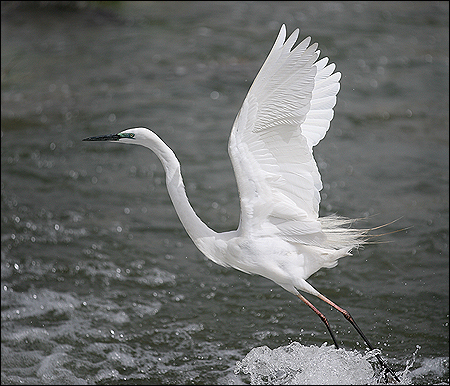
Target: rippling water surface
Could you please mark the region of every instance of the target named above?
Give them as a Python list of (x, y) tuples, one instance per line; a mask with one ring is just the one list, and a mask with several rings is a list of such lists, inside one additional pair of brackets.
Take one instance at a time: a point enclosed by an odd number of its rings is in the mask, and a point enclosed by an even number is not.
[[(337, 356), (329, 351), (331, 340), (320, 320), (296, 298), (266, 279), (219, 267), (198, 253), (179, 222), (165, 189), (163, 170), (155, 156), (145, 148), (81, 142), (87, 136), (114, 133), (131, 126), (150, 126), (175, 152), (181, 162), (188, 195), (199, 216), (216, 231), (236, 229), (239, 218), (237, 191), (226, 145), (233, 120), (252, 81), (270, 49), (283, 22), (290, 33), (299, 26), (302, 38), (309, 34), (342, 73), (341, 89), (330, 131), (315, 151), (323, 182), (321, 213), (366, 218), (360, 225), (371, 227), (399, 220), (380, 232), (395, 232), (344, 259), (333, 270), (322, 270), (309, 279), (312, 285), (352, 313), (356, 321), (396, 372), (404, 372), (403, 383), (448, 383), (449, 316), (448, 109), (448, 2), (117, 2), (112, 9), (72, 9), (2, 2), (1, 217), (2, 307), (1, 384), (155, 384), (288, 383), (305, 370), (317, 370), (325, 380), (338, 373), (341, 383), (352, 382), (341, 365), (351, 361), (366, 377), (359, 382), (383, 382), (358, 335), (339, 314), (313, 299), (309, 299), (326, 314), (344, 350)], [(300, 363), (297, 370), (286, 356), (303, 347), (307, 348), (306, 358), (324, 357), (330, 365)], [(267, 365), (255, 369), (254, 358)]]

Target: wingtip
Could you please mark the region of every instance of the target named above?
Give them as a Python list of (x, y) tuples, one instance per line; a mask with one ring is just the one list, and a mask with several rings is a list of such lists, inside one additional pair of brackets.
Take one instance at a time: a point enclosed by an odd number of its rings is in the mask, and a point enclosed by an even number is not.
[(277, 42), (280, 38), (281, 39), (283, 43), (286, 37), (286, 25), (284, 24), (282, 24), (277, 38)]
[(280, 28), (280, 31), (278, 37), (284, 36), (283, 37), (283, 42), (287, 40), (288, 39), (293, 39), (295, 43), (295, 40), (296, 42), (300, 33), (300, 29), (298, 28), (297, 28), (291, 33), (287, 39), (286, 40), (287, 32), (286, 24), (283, 23)]
[(304, 44), (308, 47), (310, 46), (312, 38), (310, 37), (312, 36), (306, 36), (301, 42), (300, 44)]

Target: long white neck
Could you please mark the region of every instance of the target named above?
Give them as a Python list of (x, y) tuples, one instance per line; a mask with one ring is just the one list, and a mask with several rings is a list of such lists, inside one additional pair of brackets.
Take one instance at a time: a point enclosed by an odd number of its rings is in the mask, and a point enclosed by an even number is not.
[(198, 246), (197, 240), (208, 237), (215, 236), (217, 235), (215, 231), (208, 227), (197, 215), (193, 209), (187, 197), (180, 169), (180, 166), (175, 156), (174, 157), (178, 164), (174, 171), (165, 167), (166, 175), (166, 181), (168, 192), (178, 216), (181, 222), (189, 235), (196, 245)]
[(159, 158), (164, 168), (166, 175), (166, 182), (169, 195), (179, 218), (187, 232), (196, 245), (205, 253), (200, 247), (201, 239), (207, 238), (216, 237), (217, 233), (208, 227), (197, 215), (190, 204), (187, 197), (180, 169), (180, 164), (174, 153), (157, 135), (153, 133), (152, 137), (147, 141), (141, 144), (151, 149)]

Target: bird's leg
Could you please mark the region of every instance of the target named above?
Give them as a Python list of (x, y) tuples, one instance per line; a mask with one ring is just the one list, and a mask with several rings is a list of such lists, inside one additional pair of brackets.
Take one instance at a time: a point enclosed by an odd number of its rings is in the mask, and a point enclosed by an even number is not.
[[(330, 300), (323, 295), (319, 293), (318, 297), (325, 302), (340, 312), (349, 321), (359, 334), (368, 346), (370, 350), (374, 350), (373, 346), (356, 323), (352, 316), (351, 316), (349, 312), (340, 307)], [(389, 367), (381, 357), (378, 353), (376, 357), (380, 364), (394, 377), (397, 382), (400, 382), (399, 378), (396, 375)]]
[(304, 297), (300, 294), (295, 295), (298, 297), (316, 313), (319, 317), (325, 324), (332, 338), (336, 348), (337, 350), (339, 347), (337, 341), (326, 318), (315, 306)]

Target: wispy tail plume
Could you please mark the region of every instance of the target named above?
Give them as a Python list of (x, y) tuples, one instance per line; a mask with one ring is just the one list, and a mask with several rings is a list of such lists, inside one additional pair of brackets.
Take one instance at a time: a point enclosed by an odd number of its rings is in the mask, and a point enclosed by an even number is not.
[(351, 227), (353, 224), (364, 219), (351, 219), (333, 214), (331, 215), (319, 218), (322, 226), (322, 230), (327, 238), (327, 243), (329, 247), (334, 249), (349, 248), (349, 250), (353, 249), (357, 249), (368, 243), (379, 243), (384, 241), (371, 241), (372, 239), (394, 233), (410, 229), (408, 228), (404, 228), (381, 234), (371, 234), (370, 232), (390, 225), (401, 219), (402, 217), (385, 224), (376, 227), (359, 229)]

